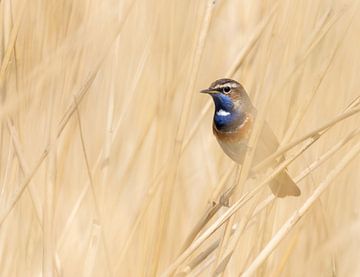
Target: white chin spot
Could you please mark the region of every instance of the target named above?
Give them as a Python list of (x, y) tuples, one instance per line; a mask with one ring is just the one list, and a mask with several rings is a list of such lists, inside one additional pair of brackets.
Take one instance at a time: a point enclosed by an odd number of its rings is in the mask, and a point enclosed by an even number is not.
[(215, 113), (219, 116), (226, 116), (230, 115), (230, 112), (228, 112), (224, 110), (221, 109)]

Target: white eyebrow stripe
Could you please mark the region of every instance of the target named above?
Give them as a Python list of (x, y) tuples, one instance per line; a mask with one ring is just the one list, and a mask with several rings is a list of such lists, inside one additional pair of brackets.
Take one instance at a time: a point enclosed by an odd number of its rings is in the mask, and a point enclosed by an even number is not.
[(230, 112), (228, 112), (222, 109), (221, 109), (215, 113), (219, 116), (226, 116), (230, 115)]
[(236, 83), (228, 82), (230, 83), (221, 84), (214, 87), (214, 89), (217, 89), (229, 86), (229, 87), (234, 88), (238, 87), (237, 86), (237, 85)]

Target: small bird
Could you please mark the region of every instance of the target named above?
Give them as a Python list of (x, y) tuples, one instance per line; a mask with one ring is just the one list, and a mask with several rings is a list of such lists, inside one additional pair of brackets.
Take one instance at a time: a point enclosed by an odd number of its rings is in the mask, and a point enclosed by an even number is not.
[[(225, 153), (238, 164), (242, 164), (244, 160), (250, 135), (257, 112), (245, 90), (241, 84), (231, 79), (219, 79), (212, 83), (208, 89), (201, 90), (201, 92), (211, 95), (215, 105), (215, 109), (213, 121), (213, 132), (216, 137), (218, 142)], [(279, 144), (269, 125), (265, 122), (262, 129), (254, 156), (253, 161), (253, 165), (255, 165), (263, 160), (271, 154), (276, 151)], [(276, 197), (297, 196), (301, 194), (300, 190), (288, 174), (286, 170), (282, 170), (277, 176), (269, 185), (272, 192)]]

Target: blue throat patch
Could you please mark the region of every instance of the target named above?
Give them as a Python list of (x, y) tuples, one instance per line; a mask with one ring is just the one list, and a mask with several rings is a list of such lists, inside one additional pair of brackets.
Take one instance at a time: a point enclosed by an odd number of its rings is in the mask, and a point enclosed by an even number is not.
[[(234, 109), (234, 104), (230, 97), (223, 94), (213, 94), (212, 97), (214, 101), (215, 105), (214, 123), (217, 129), (221, 131), (231, 131), (235, 129), (242, 124), (245, 119), (245, 114), (241, 111)], [(219, 115), (218, 113), (221, 109), (223, 111), (223, 115)], [(225, 116), (224, 113), (230, 113)]]

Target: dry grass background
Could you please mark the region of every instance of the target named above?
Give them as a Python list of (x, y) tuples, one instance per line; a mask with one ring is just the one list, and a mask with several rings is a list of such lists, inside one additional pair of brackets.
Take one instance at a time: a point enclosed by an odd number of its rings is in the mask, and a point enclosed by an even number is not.
[[(357, 1), (311, 0), (281, 0), (177, 1), (155, 0), (143, 1), (53, 0), (43, 1), (2, 0), (0, 4), (1, 28), (1, 58), (0, 81), (1, 88), (0, 195), (0, 276), (155, 276), (163, 273), (196, 276), (226, 275), (289, 276), (359, 276), (358, 252), (360, 248), (359, 161), (357, 98), (360, 94), (360, 19)], [(253, 190), (273, 172), (262, 170), (257, 179), (245, 183), (248, 173), (245, 169), (235, 179), (235, 165), (220, 149), (210, 130), (213, 110), (210, 98), (196, 93), (220, 77), (232, 77), (242, 82), (261, 112), (257, 127), (266, 119), (284, 146), (330, 122), (331, 128), (305, 140), (311, 147), (298, 143), (286, 154), (289, 159), (301, 153), (288, 167), (302, 189), (300, 198), (272, 199), (266, 186)], [(218, 200), (225, 187), (229, 187), (241, 178), (229, 202), (230, 207), (220, 207)], [(202, 228), (194, 229), (213, 204), (218, 211)], [(342, 120), (338, 118), (355, 99), (350, 109), (352, 116)], [(257, 135), (255, 130), (251, 140), (256, 145)], [(198, 238), (188, 236), (194, 230)], [(218, 241), (219, 248), (211, 247)]]

